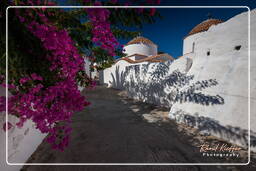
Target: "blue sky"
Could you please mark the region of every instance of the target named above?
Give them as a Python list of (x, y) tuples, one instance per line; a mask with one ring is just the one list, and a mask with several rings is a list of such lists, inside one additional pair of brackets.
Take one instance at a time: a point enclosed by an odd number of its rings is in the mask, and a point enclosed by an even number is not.
[[(183, 39), (195, 26), (208, 18), (207, 16), (209, 12), (213, 18), (220, 19), (226, 21), (231, 18), (243, 12), (248, 11), (247, 8), (189, 8), (170, 8), (166, 9), (158, 9), (158, 10), (164, 18), (162, 20), (158, 19), (156, 23), (148, 25), (144, 25), (141, 31), (143, 36), (148, 38), (158, 45), (158, 50), (168, 53), (174, 57), (178, 57), (182, 55), (183, 45)], [(224, 6), (248, 6), (251, 10), (256, 8), (256, 0), (161, 0), (161, 6)], [(128, 40), (125, 41), (121, 40), (121, 43), (126, 44)]]
[[(165, 9), (158, 9), (158, 10), (164, 18), (162, 20), (158, 19), (155, 24), (149, 24), (145, 25), (141, 30), (137, 30), (142, 32), (142, 36), (147, 37), (159, 46), (159, 50), (170, 54), (175, 58), (183, 54), (182, 53), (183, 39), (195, 26), (208, 18), (207, 15), (209, 12), (213, 18), (220, 19), (226, 21), (232, 17), (248, 10), (245, 8), (189, 8), (167, 8)], [(224, 6), (247, 6), (251, 9), (256, 8), (256, 0), (161, 0), (161, 6)], [(66, 5), (67, 0), (58, 0), (60, 5)], [(125, 44), (130, 40), (120, 40), (120, 44)], [(132, 27), (131, 30), (135, 30)], [(126, 1), (122, 0), (120, 1)]]
[[(220, 19), (225, 21), (234, 16), (242, 12), (248, 11), (246, 8), (233, 9), (229, 8), (203, 8), (205, 9), (199, 8), (194, 8), (190, 9), (186, 8), (167, 8), (165, 9), (158, 9), (158, 10), (164, 18), (163, 19), (159, 19), (153, 24), (148, 24), (143, 27), (141, 31), (143, 36), (151, 40), (159, 46), (158, 50), (168, 53), (174, 57), (178, 57), (178, 56), (182, 55), (183, 39), (195, 26), (208, 18), (207, 15), (209, 12), (213, 18)], [(126, 41), (121, 41), (121, 43), (127, 43), (127, 39)]]

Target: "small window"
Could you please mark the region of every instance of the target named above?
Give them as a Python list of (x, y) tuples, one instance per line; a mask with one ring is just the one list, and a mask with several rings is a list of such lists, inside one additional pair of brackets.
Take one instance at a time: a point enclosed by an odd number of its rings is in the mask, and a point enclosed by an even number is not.
[(210, 56), (210, 51), (207, 51), (207, 56)]
[(192, 47), (192, 52), (194, 52), (195, 48), (195, 42), (193, 42)]
[(234, 49), (238, 51), (239, 50), (241, 49), (241, 45), (238, 45), (237, 47), (236, 45)]

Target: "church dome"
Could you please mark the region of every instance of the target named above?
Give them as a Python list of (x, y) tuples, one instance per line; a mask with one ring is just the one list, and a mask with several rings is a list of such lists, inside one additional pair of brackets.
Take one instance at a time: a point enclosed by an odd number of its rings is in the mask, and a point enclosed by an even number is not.
[(192, 29), (187, 36), (188, 36), (198, 33), (206, 31), (213, 25), (217, 25), (218, 24), (223, 23), (223, 21), (218, 19), (208, 19), (204, 21), (199, 24)]
[(130, 41), (124, 46), (124, 53), (126, 53), (128, 57), (129, 56), (136, 54), (142, 55), (145, 56), (157, 55), (158, 50), (157, 49), (157, 45), (155, 44), (150, 40), (144, 37), (140, 36), (134, 38)]
[(126, 45), (137, 44), (141, 44), (139, 43), (150, 45), (155, 45), (152, 41), (144, 37), (141, 36), (137, 36), (139, 37), (136, 37), (127, 43)]

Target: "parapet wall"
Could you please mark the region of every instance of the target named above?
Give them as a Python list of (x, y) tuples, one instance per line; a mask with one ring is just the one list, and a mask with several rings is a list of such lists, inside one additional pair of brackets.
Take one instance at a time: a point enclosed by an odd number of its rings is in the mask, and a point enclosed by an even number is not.
[[(47, 134), (43, 134), (38, 130), (36, 129), (32, 121), (27, 121), (22, 128), (12, 127), (8, 132), (8, 150), (7, 148), (8, 154), (8, 163), (12, 164), (15, 163), (25, 163), (26, 161), (36, 149), (39, 144), (41, 144), (42, 141), (46, 135)], [(3, 113), (0, 113), (0, 147), (1, 151), (0, 152), (0, 170), (3, 171), (16, 171), (21, 169), (23, 165), (8, 165), (6, 162), (6, 133), (3, 129), (3, 125), (5, 122), (5, 112), (1, 112)], [(14, 125), (18, 122), (18, 118), (14, 116), (9, 116), (8, 119), (9, 122)], [(6, 95), (5, 94), (5, 89), (1, 87), (0, 90), (0, 96)]]

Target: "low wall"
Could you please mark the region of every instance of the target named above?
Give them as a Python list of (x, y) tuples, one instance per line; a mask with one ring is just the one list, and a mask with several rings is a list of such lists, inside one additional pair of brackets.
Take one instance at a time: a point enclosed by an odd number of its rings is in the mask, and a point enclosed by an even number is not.
[[(27, 121), (21, 129), (20, 129), (16, 127), (12, 127), (8, 132), (8, 161), (10, 164), (15, 163), (25, 163), (26, 161), (36, 149), (45, 137), (47, 135), (41, 133), (37, 130), (32, 122), (33, 121)], [(6, 133), (3, 129), (3, 125), (5, 122), (5, 112), (1, 112), (3, 113), (0, 113), (0, 146), (1, 151), (0, 152), (0, 170), (3, 171), (17, 171), (21, 169), (23, 165), (8, 165), (6, 162)], [(18, 118), (14, 116), (8, 116), (8, 121), (14, 125), (18, 122)], [(1, 88), (0, 89), (0, 96), (6, 95), (5, 94), (5, 89)]]

